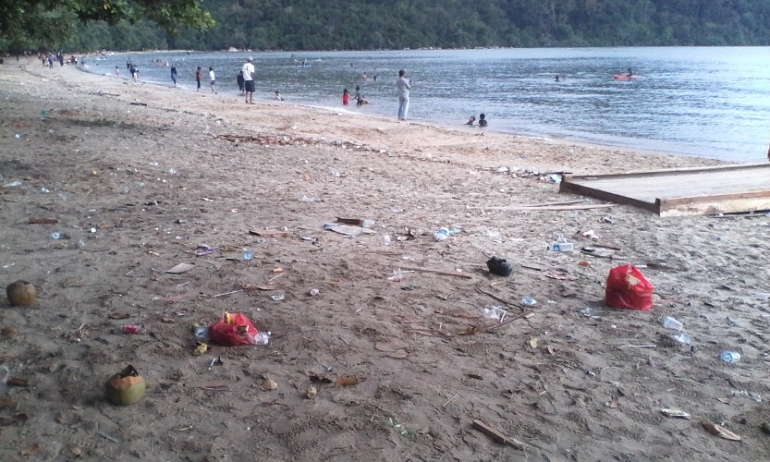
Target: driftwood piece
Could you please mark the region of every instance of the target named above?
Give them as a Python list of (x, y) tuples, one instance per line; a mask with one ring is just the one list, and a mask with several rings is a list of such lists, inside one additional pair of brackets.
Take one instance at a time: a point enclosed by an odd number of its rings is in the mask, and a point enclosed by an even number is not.
[(485, 423), (475, 418), (472, 423), (473, 428), (483, 433), (495, 441), (502, 444), (507, 445), (519, 450), (525, 449), (523, 443), (515, 439), (506, 437), (505, 435), (489, 426)]

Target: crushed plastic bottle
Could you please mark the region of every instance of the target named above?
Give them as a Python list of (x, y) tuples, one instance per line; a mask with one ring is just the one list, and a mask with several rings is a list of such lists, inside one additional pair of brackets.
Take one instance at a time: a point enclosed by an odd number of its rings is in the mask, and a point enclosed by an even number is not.
[(660, 320), (662, 327), (679, 331), (683, 331), (683, 325), (681, 322), (670, 316), (665, 316)]
[(524, 296), (521, 300), (521, 304), (527, 306), (533, 306), (537, 304), (536, 300), (528, 296)]
[(691, 343), (691, 339), (689, 335), (685, 332), (681, 332), (678, 334), (672, 335), (671, 338), (672, 339), (676, 341), (685, 345), (690, 345)]
[(723, 362), (730, 363), (735, 363), (739, 362), (741, 357), (740, 353), (733, 351), (725, 350), (720, 353), (720, 358)]

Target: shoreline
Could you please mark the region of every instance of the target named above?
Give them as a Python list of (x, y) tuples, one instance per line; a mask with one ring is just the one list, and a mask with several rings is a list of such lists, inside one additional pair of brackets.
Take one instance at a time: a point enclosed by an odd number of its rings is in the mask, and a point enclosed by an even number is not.
[[(705, 161), (705, 165), (725, 164), (725, 165), (741, 163), (719, 159), (694, 156), (689, 154), (676, 152), (640, 149), (633, 148), (621, 145), (597, 143), (578, 138), (563, 137), (526, 133), (522, 132), (514, 133), (488, 129), (480, 132), (476, 127), (467, 128), (463, 125), (457, 126), (415, 119), (407, 122), (413, 124), (420, 124), (442, 130), (458, 131), (479, 134), (487, 134), (498, 136), (527, 139), (551, 144), (555, 143), (579, 146), (588, 149), (594, 148), (630, 152), (640, 155), (651, 156), (677, 157), (691, 160), (697, 164), (699, 160)], [(320, 103), (299, 103), (291, 101), (276, 102), (267, 97), (257, 102), (262, 103), (273, 103), (286, 104), (334, 113), (343, 113), (358, 117), (369, 118), (382, 121), (395, 121), (395, 119), (384, 115), (359, 112), (342, 107), (325, 106)], [(137, 83), (150, 85), (168, 90), (174, 90), (173, 86), (157, 81), (145, 81), (141, 80)], [(78, 67), (78, 71), (95, 76), (115, 78), (114, 74), (107, 72), (102, 74)], [(196, 92), (193, 87), (176, 87), (181, 91), (197, 94), (206, 93), (206, 91)], [(237, 99), (243, 96), (233, 92), (217, 92)], [(131, 79), (123, 76), (121, 71), (120, 81), (132, 83)], [(208, 87), (202, 84), (202, 89)], [(687, 165), (691, 165), (688, 161)]]

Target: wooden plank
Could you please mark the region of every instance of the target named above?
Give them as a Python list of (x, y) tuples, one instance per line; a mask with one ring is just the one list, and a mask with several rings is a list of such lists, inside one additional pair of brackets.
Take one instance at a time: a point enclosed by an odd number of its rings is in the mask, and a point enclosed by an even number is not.
[(770, 198), (748, 198), (741, 199), (707, 202), (699, 202), (688, 204), (681, 204), (666, 208), (662, 208), (660, 212), (660, 217), (674, 217), (704, 215), (710, 215), (722, 213), (729, 213), (770, 210)]
[(620, 204), (631, 205), (658, 213), (658, 206), (654, 203), (646, 202), (606, 191), (589, 187), (581, 184), (573, 183), (563, 181), (560, 185), (560, 193), (570, 193), (592, 197), (602, 200), (614, 202)]
[(736, 171), (760, 169), (770, 169), (770, 163), (754, 163), (750, 164), (736, 164), (713, 166), (682, 168), (666, 169), (647, 171), (631, 171), (623, 173), (593, 174), (578, 175), (572, 174), (562, 174), (562, 180), (569, 179), (570, 181), (607, 179), (658, 176), (667, 176), (681, 174), (704, 173), (709, 173), (727, 171)]

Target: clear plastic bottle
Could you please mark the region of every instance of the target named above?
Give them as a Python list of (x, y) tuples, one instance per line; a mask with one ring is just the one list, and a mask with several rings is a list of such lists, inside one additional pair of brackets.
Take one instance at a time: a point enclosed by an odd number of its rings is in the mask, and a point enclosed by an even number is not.
[(194, 334), (197, 341), (202, 343), (206, 343), (209, 341), (208, 328), (203, 326), (195, 327)]
[(259, 332), (253, 337), (254, 343), (254, 344), (259, 345), (266, 345), (268, 344), (270, 339), (271, 334), (268, 330), (268, 332)]
[(552, 245), (552, 250), (556, 251), (565, 252), (570, 252), (574, 251), (574, 244), (566, 242), (557, 242)]
[(720, 358), (723, 362), (730, 363), (736, 363), (740, 361), (741, 356), (739, 352), (725, 350), (720, 353)]
[(678, 334), (672, 335), (671, 338), (676, 341), (685, 345), (690, 345), (691, 343), (691, 339), (689, 335), (685, 332), (681, 332)]
[(683, 325), (681, 322), (670, 316), (663, 316), (660, 320), (662, 326), (668, 329), (671, 329), (679, 331), (683, 331)]

